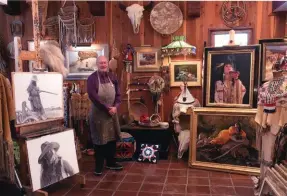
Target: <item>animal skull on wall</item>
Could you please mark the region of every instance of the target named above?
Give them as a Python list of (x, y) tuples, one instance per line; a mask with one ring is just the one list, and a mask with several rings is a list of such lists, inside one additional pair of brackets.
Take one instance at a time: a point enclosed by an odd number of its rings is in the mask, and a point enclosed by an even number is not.
[(130, 6), (128, 6), (128, 7), (121, 3), (119, 3), (119, 7), (124, 11), (127, 11), (128, 16), (131, 21), (133, 28), (134, 33), (137, 34), (139, 33), (139, 29), (142, 17), (143, 17), (143, 11), (146, 10), (151, 9), (153, 5), (153, 4), (152, 0), (148, 5), (144, 6), (142, 6), (138, 4), (133, 4)]

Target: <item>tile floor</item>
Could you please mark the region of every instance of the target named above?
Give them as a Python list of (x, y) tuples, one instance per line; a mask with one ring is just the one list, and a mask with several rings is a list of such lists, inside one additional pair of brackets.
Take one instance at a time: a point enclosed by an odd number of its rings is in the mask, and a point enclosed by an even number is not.
[(124, 170), (117, 172), (105, 170), (101, 177), (97, 177), (93, 175), (94, 163), (92, 157), (83, 157), (83, 159), (80, 163), (81, 174), (85, 175), (86, 179), (86, 185), (82, 190), (79, 184), (76, 183), (74, 178), (67, 179), (48, 188), (49, 196), (221, 196), (225, 195), (232, 196), (253, 196), (252, 182), (248, 176), (239, 175), (220, 172), (214, 172), (187, 168), (187, 161), (174, 159), (166, 160), (160, 160), (158, 164), (146, 164), (135, 162), (123, 162)]

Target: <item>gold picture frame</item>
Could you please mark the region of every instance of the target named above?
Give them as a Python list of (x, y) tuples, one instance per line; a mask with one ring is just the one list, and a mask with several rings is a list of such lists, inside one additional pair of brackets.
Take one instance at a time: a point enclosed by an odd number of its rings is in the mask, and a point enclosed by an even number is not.
[[(208, 108), (194, 108), (192, 113), (190, 127), (191, 125), (191, 138), (189, 160), (189, 166), (193, 168), (214, 170), (215, 171), (225, 171), (235, 173), (256, 175), (260, 173), (260, 155), (254, 146), (256, 142), (256, 122), (254, 121), (257, 110), (253, 109), (218, 108)], [(243, 131), (237, 132), (242, 136), (241, 141), (235, 141), (233, 136), (228, 139), (220, 140), (220, 137), (224, 136), (224, 133), (231, 133), (235, 128), (234, 124), (240, 124), (241, 130)], [(246, 153), (250, 153), (248, 159), (245, 157), (240, 157), (240, 153)], [(226, 160), (230, 162), (234, 161), (241, 164), (234, 164), (226, 163)], [(243, 165), (245, 164), (252, 164), (255, 167)], [(237, 155), (239, 157), (233, 157), (233, 155)], [(227, 143), (223, 143), (224, 140)], [(217, 144), (221, 142), (221, 145)]]
[(160, 71), (161, 61), (161, 57), (160, 52), (161, 52), (160, 48), (153, 47), (147, 46), (143, 46), (141, 47), (135, 47), (134, 50), (135, 50), (134, 57), (134, 67), (133, 71), (136, 72), (158, 72)]
[[(198, 59), (194, 59), (196, 60), (184, 61), (172, 61), (170, 64), (170, 76), (171, 76), (170, 80), (170, 84), (172, 87), (179, 86), (183, 83), (183, 78), (182, 80), (181, 76), (191, 78), (192, 79), (187, 80), (187, 86), (201, 86), (202, 70), (202, 60)], [(188, 75), (192, 75), (190, 76), (188, 77)], [(183, 72), (182, 70), (183, 68)]]
[[(259, 83), (260, 69), (260, 45), (252, 45), (248, 46), (241, 46), (219, 47), (205, 48), (205, 61), (203, 97), (203, 107), (226, 107), (235, 108), (233, 107), (242, 108), (255, 108), (257, 105), (257, 95), (256, 91)], [(228, 69), (230, 70), (229, 74), (230, 80), (226, 79)], [(225, 68), (229, 66), (226, 70)]]

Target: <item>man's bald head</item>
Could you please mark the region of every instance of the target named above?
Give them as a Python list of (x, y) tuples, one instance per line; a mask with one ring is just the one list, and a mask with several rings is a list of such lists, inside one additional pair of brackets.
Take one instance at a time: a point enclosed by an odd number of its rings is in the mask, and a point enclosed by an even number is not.
[(106, 57), (104, 56), (100, 56), (98, 57), (97, 58), (96, 63), (99, 71), (107, 71), (108, 69), (108, 61)]

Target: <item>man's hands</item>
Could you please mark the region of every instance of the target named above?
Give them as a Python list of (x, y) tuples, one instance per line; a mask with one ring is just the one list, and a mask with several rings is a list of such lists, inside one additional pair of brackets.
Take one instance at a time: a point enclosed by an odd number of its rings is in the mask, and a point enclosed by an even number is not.
[(112, 115), (116, 114), (117, 110), (117, 108), (115, 107), (109, 107), (109, 114)]

